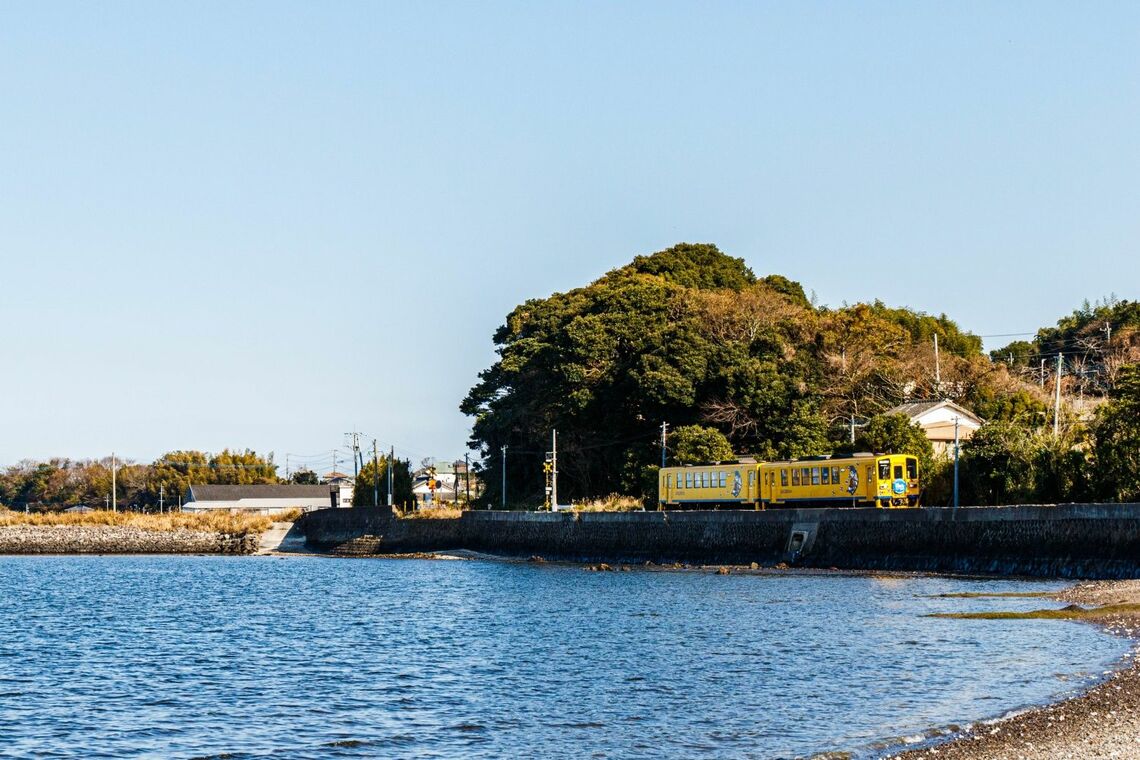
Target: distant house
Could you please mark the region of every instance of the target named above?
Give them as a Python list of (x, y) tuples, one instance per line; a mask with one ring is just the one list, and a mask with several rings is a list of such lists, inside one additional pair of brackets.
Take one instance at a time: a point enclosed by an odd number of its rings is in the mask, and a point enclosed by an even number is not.
[(258, 484), (254, 485), (190, 485), (182, 509), (186, 512), (205, 512), (213, 510), (222, 510), (270, 514), (296, 509), (308, 511), (334, 506), (330, 485)]
[(912, 423), (921, 426), (932, 443), (935, 456), (952, 455), (955, 435), (955, 419), (958, 424), (958, 442), (968, 440), (979, 427), (984, 423), (983, 419), (961, 406), (949, 400), (941, 401), (920, 401), (905, 403), (888, 410), (887, 414), (903, 414), (909, 417)]
[[(431, 467), (423, 467), (413, 472), (413, 484), (412, 491), (418, 507), (428, 506), (432, 503), (453, 503), (466, 499), (467, 492), (468, 474), (466, 463), (461, 460), (452, 463), (441, 462)], [(470, 475), (471, 497), (475, 498), (481, 493), (477, 478)], [(434, 478), (430, 477), (433, 469), (435, 473)], [(431, 487), (434, 479), (434, 488)]]
[(333, 471), (325, 475), (322, 480), (331, 491), (332, 504), (333, 508), (346, 507), (352, 507), (354, 495), (354, 478), (346, 474)]

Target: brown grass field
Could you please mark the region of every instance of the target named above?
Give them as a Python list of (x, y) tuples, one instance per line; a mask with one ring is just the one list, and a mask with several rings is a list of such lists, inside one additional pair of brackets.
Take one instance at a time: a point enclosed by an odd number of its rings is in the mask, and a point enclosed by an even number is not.
[(179, 530), (187, 530), (242, 535), (265, 532), (274, 521), (289, 521), (297, 516), (289, 514), (271, 516), (256, 514), (233, 514), (228, 512), (210, 513), (176, 513), (156, 514), (129, 512), (96, 511), (78, 514), (58, 513), (26, 513), (6, 510), (0, 507), (0, 527), (24, 525), (45, 526), (134, 526), (145, 530), (169, 532)]

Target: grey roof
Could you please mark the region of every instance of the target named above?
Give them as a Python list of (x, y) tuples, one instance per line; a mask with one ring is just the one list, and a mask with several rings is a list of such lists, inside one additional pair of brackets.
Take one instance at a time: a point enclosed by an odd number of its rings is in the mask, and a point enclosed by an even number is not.
[(887, 411), (886, 414), (904, 414), (914, 419), (931, 410), (945, 406), (953, 409), (962, 415), (970, 418), (980, 423), (985, 422), (980, 417), (951, 400), (925, 400), (905, 403), (899, 405)]
[(241, 499), (285, 499), (290, 498), (307, 499), (330, 498), (330, 489), (328, 485), (264, 484), (252, 485), (190, 485), (190, 501), (235, 501)]

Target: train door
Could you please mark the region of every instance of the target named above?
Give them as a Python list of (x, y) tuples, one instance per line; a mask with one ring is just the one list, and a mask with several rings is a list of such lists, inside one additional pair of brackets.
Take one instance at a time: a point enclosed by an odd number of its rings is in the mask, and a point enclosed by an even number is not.
[(874, 464), (868, 464), (865, 468), (865, 497), (867, 501), (871, 502), (872, 506), (877, 505), (877, 481), (875, 477), (875, 468)]

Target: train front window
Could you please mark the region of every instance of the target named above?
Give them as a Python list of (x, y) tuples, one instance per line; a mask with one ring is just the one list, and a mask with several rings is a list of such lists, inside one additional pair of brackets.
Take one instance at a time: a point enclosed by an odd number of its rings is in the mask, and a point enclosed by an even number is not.
[(894, 479), (902, 479), (903, 475), (903, 465), (896, 465), (894, 468)]
[(907, 479), (912, 480), (917, 479), (917, 460), (914, 458), (907, 458), (906, 463)]
[(878, 476), (879, 480), (890, 480), (890, 460), (886, 459), (878, 460)]

